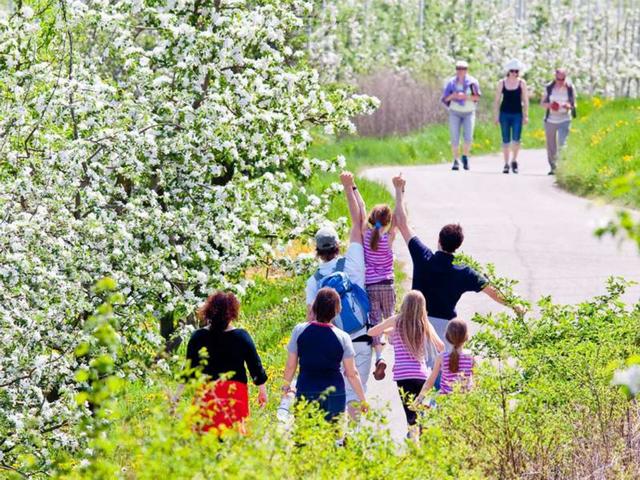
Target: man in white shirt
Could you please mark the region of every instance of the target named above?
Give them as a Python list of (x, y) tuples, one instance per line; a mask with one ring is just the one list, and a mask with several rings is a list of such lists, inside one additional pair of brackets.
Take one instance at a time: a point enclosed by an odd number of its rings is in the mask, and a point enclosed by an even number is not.
[[(350, 172), (343, 172), (340, 177), (349, 208), (351, 220), (350, 242), (344, 256), (340, 256), (340, 242), (336, 231), (331, 227), (323, 227), (316, 233), (316, 252), (320, 262), (318, 271), (308, 279), (306, 287), (307, 319), (312, 322), (313, 316), (311, 307), (319, 289), (316, 273), (321, 277), (328, 275), (335, 271), (339, 262), (344, 262), (344, 271), (352, 283), (365, 289), (365, 267), (362, 231), (362, 226), (366, 220), (365, 204), (355, 184), (353, 176)], [(371, 371), (372, 351), (372, 339), (366, 333), (366, 324), (362, 329), (350, 334), (355, 352), (355, 363), (360, 375), (363, 386), (366, 392), (367, 381)], [(360, 410), (354, 407), (353, 403), (358, 401), (358, 397), (351, 387), (349, 382), (345, 382), (347, 407), (350, 414), (355, 417)]]

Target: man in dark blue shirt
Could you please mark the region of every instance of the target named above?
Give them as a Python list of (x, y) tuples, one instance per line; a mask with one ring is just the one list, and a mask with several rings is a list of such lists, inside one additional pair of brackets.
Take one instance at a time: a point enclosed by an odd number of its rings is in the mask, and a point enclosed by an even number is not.
[(409, 226), (404, 201), (404, 190), (406, 182), (400, 175), (392, 179), (396, 195), (396, 208), (394, 214), (394, 221), (408, 245), (413, 264), (413, 289), (421, 291), (425, 297), (430, 321), (449, 350), (451, 348), (445, 338), (448, 321), (457, 316), (455, 308), (461, 296), (466, 292), (483, 292), (498, 303), (505, 304), (504, 300), (497, 290), (491, 286), (486, 278), (470, 267), (454, 264), (454, 253), (460, 246), (464, 238), (461, 226), (457, 224), (447, 224), (440, 230), (438, 250), (434, 252), (422, 242)]

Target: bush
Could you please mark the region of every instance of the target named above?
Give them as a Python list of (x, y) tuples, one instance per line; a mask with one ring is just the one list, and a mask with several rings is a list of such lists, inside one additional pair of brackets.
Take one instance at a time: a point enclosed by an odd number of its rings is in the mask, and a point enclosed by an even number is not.
[(408, 72), (386, 70), (358, 79), (359, 90), (368, 95), (376, 97), (381, 101), (380, 106), (372, 115), (359, 116), (354, 119), (359, 135), (380, 137), (394, 134), (405, 134), (420, 129), (426, 125), (446, 121), (446, 110), (440, 101), (441, 87), (431, 84), (422, 83), (411, 77)]

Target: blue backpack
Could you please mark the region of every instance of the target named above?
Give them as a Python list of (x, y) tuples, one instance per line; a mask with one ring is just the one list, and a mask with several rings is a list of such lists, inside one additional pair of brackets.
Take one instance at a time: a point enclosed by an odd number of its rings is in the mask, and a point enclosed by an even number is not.
[(338, 260), (334, 271), (324, 277), (318, 269), (314, 276), (319, 288), (327, 287), (332, 288), (339, 294), (341, 301), (341, 312), (335, 321), (337, 327), (350, 334), (357, 332), (368, 326), (368, 314), (370, 310), (370, 304), (366, 291), (356, 284), (351, 283), (348, 275), (344, 271), (346, 259), (343, 257)]

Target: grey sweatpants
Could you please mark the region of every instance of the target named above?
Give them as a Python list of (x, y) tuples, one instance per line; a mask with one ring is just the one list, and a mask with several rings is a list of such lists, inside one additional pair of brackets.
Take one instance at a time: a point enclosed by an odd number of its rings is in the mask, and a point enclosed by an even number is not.
[(555, 170), (557, 161), (558, 149), (564, 146), (569, 133), (571, 122), (570, 120), (560, 123), (551, 123), (545, 120), (545, 131), (547, 155), (549, 164), (552, 170)]
[(475, 121), (475, 112), (471, 112), (461, 113), (449, 110), (449, 124), (451, 141), (451, 145), (455, 147), (459, 146), (460, 140), (460, 130), (462, 127), (464, 142), (470, 144), (473, 139), (473, 133)]
[[(445, 351), (452, 351), (452, 345), (446, 340), (445, 336), (449, 320), (429, 316), (428, 319), (433, 326), (436, 332), (445, 345)], [(430, 345), (428, 349), (427, 361), (427, 365), (431, 368), (433, 368), (436, 358), (438, 354), (433, 345)]]

